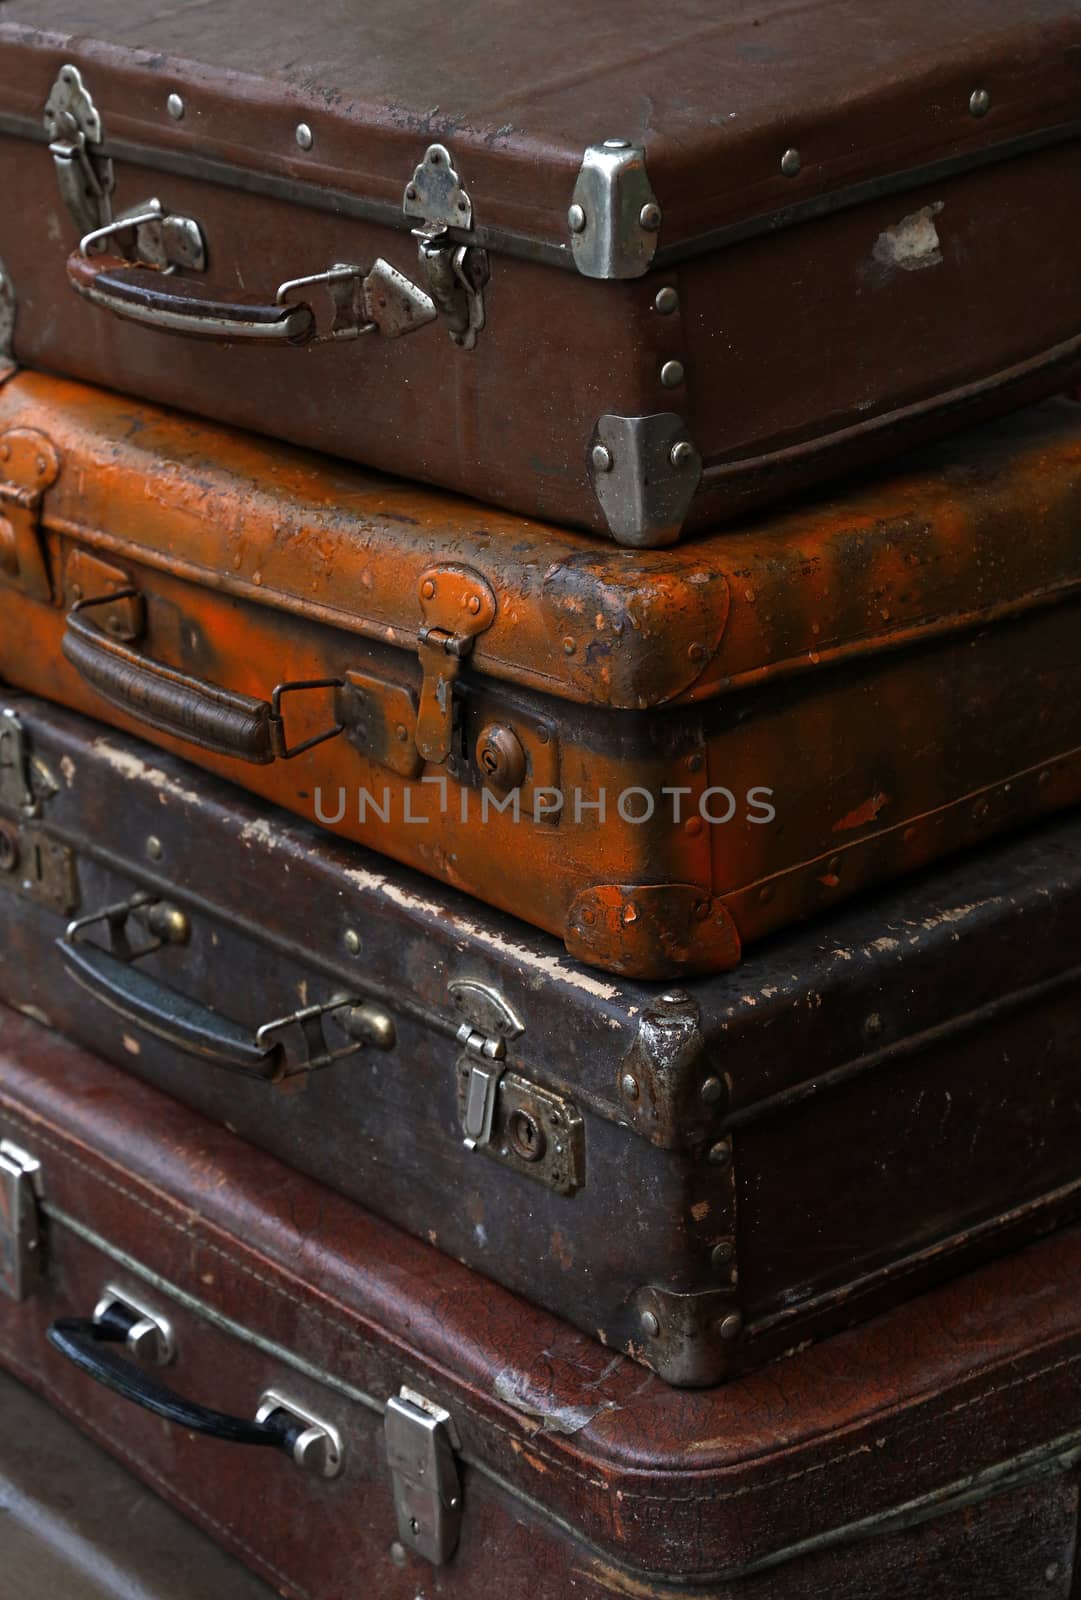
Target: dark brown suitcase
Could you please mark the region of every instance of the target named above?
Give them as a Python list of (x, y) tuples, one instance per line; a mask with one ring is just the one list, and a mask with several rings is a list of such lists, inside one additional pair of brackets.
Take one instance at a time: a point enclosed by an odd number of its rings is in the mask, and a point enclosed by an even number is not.
[(0, 723), (0, 996), (474, 1267), (683, 1385), (709, 1384), (868, 1315), (1078, 1212), (1081, 1108), (1074, 1090), (1081, 1039), (1081, 821), (1070, 819), (769, 947), (739, 974), (671, 992), (602, 978), (569, 962), (553, 943), (246, 799), (168, 758), (21, 696)]
[(680, 1394), (591, 1339), (528, 1306), (35, 1026), (6, 1014), (0, 1024), (0, 1139), (7, 1290), (0, 1290), (0, 1360), (291, 1600), (414, 1600), (418, 1597), (617, 1600), (900, 1600), (1068, 1600), (1078, 1519), (1074, 1467), (1081, 1452), (1081, 1237), (1069, 1230), (721, 1392)]
[(37, 1396), (4, 1374), (0, 1376), (0, 1593), (7, 1600), (144, 1600), (273, 1600), (274, 1591), (198, 1530)]
[(1081, 798), (1081, 409), (1063, 399), (969, 435), (816, 509), (670, 551), (631, 554), (60, 380), (21, 373), (0, 390), (0, 678), (148, 736), (265, 796), (554, 933), (579, 960), (636, 978), (662, 979), (735, 967), (745, 945), (860, 890)]
[(573, 0), (511, 3), (318, 5), (299, 18), (292, 3), (170, 6), (134, 1), (39, 0), (6, 0), (0, 40), (0, 254), (6, 264), (5, 344), (17, 359), (323, 449), (637, 546), (660, 545), (754, 504), (1064, 387), (1081, 370), (1079, 17), (1072, 0), (829, 0), (811, 5), (690, 0), (591, 12)]

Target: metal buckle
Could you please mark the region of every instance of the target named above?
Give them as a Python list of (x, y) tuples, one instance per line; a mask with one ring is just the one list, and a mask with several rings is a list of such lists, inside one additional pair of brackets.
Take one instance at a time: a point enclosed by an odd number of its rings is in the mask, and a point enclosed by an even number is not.
[(38, 1204), (42, 1187), (42, 1170), (39, 1160), (5, 1139), (0, 1141), (0, 1290), (16, 1301), (23, 1301), (36, 1289), (42, 1274), (42, 1230)]
[(344, 731), (344, 723), (338, 722), (330, 729), (314, 736), (293, 747), (289, 747), (285, 732), (281, 706), (282, 698), (287, 694), (322, 689), (340, 690), (345, 686), (341, 678), (326, 679), (293, 681), (278, 685), (273, 691), (271, 699), (271, 725), (274, 754), (279, 759), (290, 760), (313, 748), (338, 736)]
[(399, 1395), (389, 1398), (385, 1415), (385, 1435), (388, 1461), (392, 1478), (400, 1541), (436, 1566), (446, 1563), (454, 1552), (460, 1535), (462, 1513), (461, 1484), (455, 1454), (458, 1443), (451, 1414), (404, 1386)]

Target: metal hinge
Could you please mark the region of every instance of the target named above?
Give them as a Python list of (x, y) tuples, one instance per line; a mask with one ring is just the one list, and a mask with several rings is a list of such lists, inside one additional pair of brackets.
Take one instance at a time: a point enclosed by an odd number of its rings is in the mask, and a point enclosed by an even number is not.
[(440, 764), (451, 754), (454, 724), (454, 687), (463, 659), (471, 653), (477, 637), (491, 626), (496, 616), (496, 597), (490, 585), (479, 573), (463, 566), (443, 565), (428, 568), (419, 578), (418, 593), (423, 620), (418, 636), (418, 649), (423, 677), (416, 724), (416, 745), (422, 759)]
[(490, 275), (487, 253), (477, 246), (459, 242), (451, 237), (450, 230), (471, 230), (473, 225), (472, 204), (446, 147), (438, 143), (430, 146), (405, 189), (403, 207), (406, 217), (418, 219), (421, 225), (413, 230), (432, 301), (448, 326), (451, 341), (462, 349), (472, 349), (485, 322), (484, 290)]
[(43, 1191), (42, 1169), (39, 1160), (5, 1139), (0, 1141), (0, 1290), (16, 1301), (24, 1300), (34, 1292), (41, 1278), (43, 1267), (43, 1233), (39, 1204)]
[(7, 430), (0, 437), (0, 582), (20, 589), (30, 598), (47, 602), (52, 599), (52, 587), (40, 535), (40, 514), (44, 493), (58, 478), (60, 466), (59, 456), (50, 439), (38, 430), (20, 427)]
[(115, 181), (112, 161), (101, 153), (102, 127), (99, 113), (78, 69), (65, 63), (54, 83), (45, 106), (44, 122), (63, 200), (82, 234), (104, 226), (111, 218), (111, 197)]
[(403, 1386), (399, 1395), (389, 1398), (385, 1415), (385, 1436), (388, 1462), (392, 1479), (400, 1542), (437, 1566), (450, 1559), (459, 1541), (462, 1515), (462, 1490), (456, 1455), (460, 1443), (450, 1414), (419, 1394)]

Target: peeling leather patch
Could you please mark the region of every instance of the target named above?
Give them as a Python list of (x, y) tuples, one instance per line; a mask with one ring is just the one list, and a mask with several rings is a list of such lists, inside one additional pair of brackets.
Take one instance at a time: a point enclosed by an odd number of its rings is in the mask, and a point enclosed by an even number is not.
[(895, 226), (882, 232), (876, 241), (872, 253), (874, 263), (891, 275), (896, 270), (911, 272), (924, 270), (941, 264), (943, 260), (941, 242), (934, 219), (943, 209), (944, 202), (935, 202), (905, 217)]
[(609, 1401), (580, 1405), (556, 1403), (551, 1396), (541, 1388), (534, 1388), (522, 1373), (513, 1369), (504, 1369), (495, 1376), (494, 1395), (525, 1417), (536, 1420), (536, 1427), (532, 1430), (567, 1435), (577, 1434), (602, 1412), (621, 1409), (615, 1402)]

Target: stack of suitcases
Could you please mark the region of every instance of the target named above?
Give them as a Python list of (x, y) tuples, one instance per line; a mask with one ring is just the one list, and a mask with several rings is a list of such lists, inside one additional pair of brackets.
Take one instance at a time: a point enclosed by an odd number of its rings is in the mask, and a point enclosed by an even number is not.
[[(279, 1593), (297, 1600), (566, 1600), (1069, 1599), (1074, 1589), (1081, 1426), (1081, 819), (1081, 313), (1081, 16), (1072, 0), (839, 0), (623, 7), (394, 4), (96, 4), (92, 39), (74, 0), (6, 0), (0, 40), (0, 1062), (0, 1366), (0, 1400), (24, 1442), (38, 1394), (203, 1530), (169, 1561), (102, 1549), (117, 1594)], [(0, 1449), (0, 1505), (31, 1504), (45, 1477)], [(68, 1501), (121, 1505), (125, 1492), (73, 1456)]]

